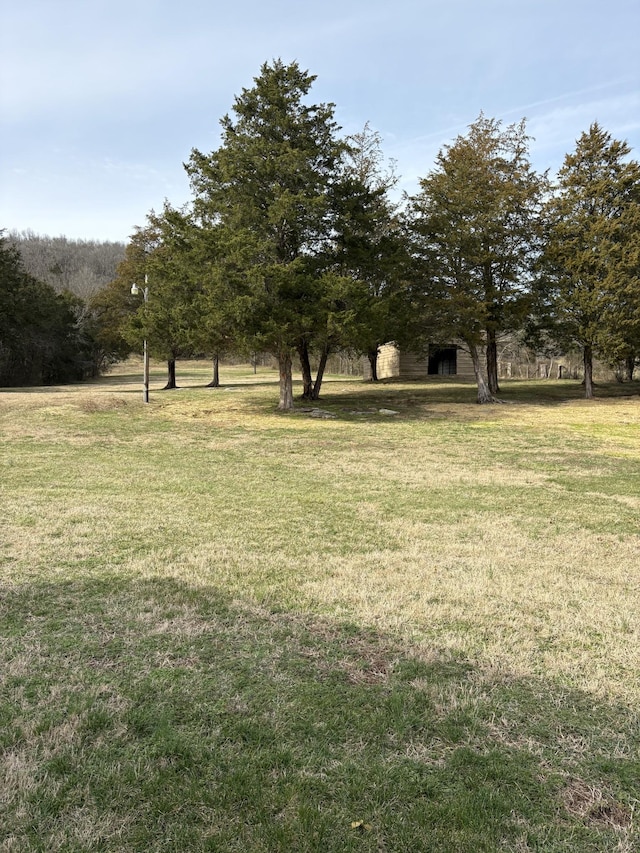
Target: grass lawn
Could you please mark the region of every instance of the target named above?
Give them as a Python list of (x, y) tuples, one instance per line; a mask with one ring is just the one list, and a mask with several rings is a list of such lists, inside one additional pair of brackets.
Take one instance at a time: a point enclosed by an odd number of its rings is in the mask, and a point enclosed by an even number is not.
[(505, 383), (500, 406), (477, 407), (473, 386), (444, 381), (366, 384), (359, 379), (328, 377), (318, 412), (277, 413), (277, 374), (266, 369), (221, 368), (221, 389), (206, 388), (210, 369), (204, 362), (178, 366), (178, 391), (162, 392), (162, 365), (154, 366), (150, 405), (143, 406), (139, 365), (128, 363), (97, 384), (0, 392), (2, 530), (0, 538), (0, 852), (8, 852), (331, 851), (478, 853), (485, 851), (637, 851), (640, 837), (640, 383), (600, 386), (595, 401), (584, 401), (578, 383), (545, 381)]

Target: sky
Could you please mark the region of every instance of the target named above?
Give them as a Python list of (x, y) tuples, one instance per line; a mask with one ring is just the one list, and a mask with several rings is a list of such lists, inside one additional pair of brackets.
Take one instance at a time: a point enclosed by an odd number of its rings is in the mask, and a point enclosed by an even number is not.
[(464, 133), (481, 113), (506, 125), (526, 119), (533, 165), (554, 175), (580, 136), (595, 120), (615, 138), (627, 141), (640, 161), (640, 3), (636, 0), (331, 0), (315, 3), (297, 0), (0, 0), (0, 229), (76, 239), (126, 241), (152, 210), (161, 211), (165, 199), (178, 208), (192, 197), (183, 165), (194, 147), (206, 154), (220, 145), (220, 119), (232, 109), (234, 97), (252, 84), (264, 62), (293, 62), (317, 77), (310, 94), (311, 103), (335, 103), (335, 116), (344, 134), (359, 132), (367, 122), (381, 136), (384, 155), (396, 162), (400, 191), (414, 193), (435, 164), (438, 151)]

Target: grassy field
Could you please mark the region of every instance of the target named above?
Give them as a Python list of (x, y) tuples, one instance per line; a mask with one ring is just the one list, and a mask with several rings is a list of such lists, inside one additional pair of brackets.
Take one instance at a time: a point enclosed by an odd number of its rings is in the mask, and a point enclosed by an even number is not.
[(277, 377), (267, 369), (222, 368), (220, 389), (208, 389), (209, 367), (196, 363), (179, 368), (180, 390), (161, 393), (162, 365), (152, 377), (151, 403), (143, 406), (139, 366), (131, 363), (95, 385), (0, 392), (2, 530), (0, 624), (0, 852), (105, 851), (319, 851), (480, 853), (484, 851), (637, 851), (640, 837), (640, 384), (600, 386), (596, 401), (583, 401), (577, 382), (506, 383), (501, 406), (478, 407), (473, 387), (450, 382), (365, 384), (360, 380), (329, 376), (318, 412), (276, 413)]

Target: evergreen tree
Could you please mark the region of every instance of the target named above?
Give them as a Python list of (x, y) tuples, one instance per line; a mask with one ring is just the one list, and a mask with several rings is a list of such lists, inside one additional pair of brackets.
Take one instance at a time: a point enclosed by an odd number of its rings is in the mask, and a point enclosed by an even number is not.
[(211, 358), (213, 366), (213, 375), (208, 387), (220, 387), (219, 364), (222, 356), (231, 352), (236, 348), (237, 324), (234, 309), (234, 294), (226, 279), (224, 265), (221, 261), (220, 235), (217, 227), (202, 227), (192, 223), (191, 230), (191, 243), (189, 255), (185, 259), (193, 277), (194, 307), (195, 326), (191, 329), (190, 338), (192, 352), (206, 354)]
[[(500, 122), (481, 115), (466, 134), (439, 152), (435, 169), (420, 182), (421, 192), (411, 199), (411, 227), (415, 240), (414, 253), (422, 262), (422, 282), (427, 291), (427, 303), (444, 336), (460, 338), (465, 343), (473, 360), (478, 386), (478, 402), (490, 402), (498, 389), (497, 362), (497, 336), (521, 328), (528, 311), (532, 268), (540, 250), (540, 212), (547, 179), (534, 172), (529, 161), (525, 121), (503, 128)], [(482, 347), (486, 347), (486, 376), (479, 357)]]
[(575, 151), (567, 155), (558, 176), (557, 190), (547, 207), (549, 227), (543, 280), (548, 312), (553, 320), (553, 335), (567, 347), (579, 347), (583, 354), (586, 398), (593, 397), (593, 359), (596, 355), (611, 363), (635, 357), (640, 347), (640, 164), (627, 158), (631, 150), (625, 142), (615, 140), (596, 123), (578, 139)]
[(327, 322), (322, 316), (327, 285), (325, 260), (332, 227), (332, 213), (329, 195), (342, 147), (337, 139), (332, 104), (308, 105), (305, 100), (315, 78), (294, 64), (286, 65), (279, 60), (262, 66), (260, 76), (234, 100), (233, 115), (222, 118), (222, 144), (218, 150), (206, 155), (194, 149), (186, 166), (195, 195), (194, 208), (199, 225), (217, 229), (220, 273), (235, 296), (233, 300), (237, 326), (251, 349), (269, 351), (278, 359), (280, 374), (280, 410), (292, 409), (292, 355)]
[[(125, 258), (119, 266), (115, 280), (92, 300), (92, 307), (99, 313), (101, 330), (100, 337), (105, 346), (120, 352), (122, 342), (126, 343), (129, 352), (133, 348), (142, 349), (143, 340), (147, 341), (149, 352), (153, 357), (167, 361), (168, 378), (164, 389), (176, 389), (176, 359), (192, 352), (192, 333), (197, 317), (195, 310), (196, 287), (189, 263), (191, 250), (192, 228), (188, 215), (166, 203), (161, 214), (150, 212), (146, 226), (137, 228), (126, 249)], [(131, 290), (135, 282), (143, 295), (132, 295)]]
[(138, 313), (147, 339), (150, 353), (156, 358), (167, 360), (168, 376), (165, 390), (176, 389), (176, 362), (179, 357), (192, 355), (192, 335), (198, 321), (196, 306), (197, 284), (192, 263), (193, 233), (189, 216), (166, 203), (161, 214), (150, 213), (145, 231), (147, 250), (145, 267), (149, 290), (149, 297)]

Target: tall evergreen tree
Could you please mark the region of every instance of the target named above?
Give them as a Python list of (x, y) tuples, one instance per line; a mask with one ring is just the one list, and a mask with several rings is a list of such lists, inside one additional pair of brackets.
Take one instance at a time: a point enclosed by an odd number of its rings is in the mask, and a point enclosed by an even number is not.
[[(166, 360), (168, 377), (165, 389), (176, 388), (176, 361), (179, 356), (191, 354), (193, 345), (193, 332), (197, 323), (195, 304), (198, 291), (191, 255), (192, 251), (193, 229), (188, 215), (166, 203), (161, 213), (150, 212), (146, 226), (137, 228), (126, 248), (124, 260), (118, 265), (116, 277), (107, 287), (97, 293), (90, 303), (96, 319), (98, 339), (105, 351), (117, 358), (134, 348), (142, 349), (143, 340), (147, 341), (148, 351), (154, 358)], [(131, 290), (133, 283), (138, 285), (139, 295), (132, 295)]]
[(165, 390), (176, 389), (176, 362), (178, 358), (192, 354), (193, 332), (198, 322), (196, 298), (201, 285), (194, 280), (195, 267), (192, 262), (194, 233), (189, 215), (165, 203), (162, 213), (150, 212), (145, 233), (147, 248), (145, 271), (148, 279), (149, 297), (138, 313), (148, 341), (149, 350), (152, 355), (167, 361), (168, 375)]
[(195, 324), (191, 330), (190, 339), (193, 352), (205, 354), (211, 358), (213, 365), (213, 377), (208, 387), (220, 387), (219, 364), (222, 356), (236, 349), (237, 333), (237, 322), (235, 312), (234, 293), (225, 276), (225, 266), (222, 262), (219, 228), (215, 226), (205, 227), (192, 222), (189, 254), (185, 259), (193, 278), (194, 308)]
[[(532, 266), (540, 250), (540, 212), (546, 185), (546, 178), (535, 173), (529, 161), (525, 120), (502, 129), (501, 122), (481, 116), (470, 127), (468, 135), (459, 137), (439, 152), (435, 169), (420, 182), (421, 192), (411, 199), (411, 226), (416, 239), (415, 254), (422, 259), (423, 279), (428, 292), (429, 311), (437, 313), (442, 334), (464, 340), (472, 358), (478, 384), (478, 402), (490, 402), (498, 389), (497, 360), (497, 338), (499, 334), (520, 328), (528, 309)], [(486, 376), (479, 355), (484, 346), (486, 350)]]
[(575, 151), (567, 155), (558, 176), (557, 191), (547, 205), (549, 229), (545, 259), (545, 292), (556, 338), (566, 346), (580, 347), (583, 354), (586, 398), (593, 397), (593, 359), (596, 355), (610, 362), (633, 357), (640, 343), (640, 164), (627, 158), (631, 151), (626, 142), (615, 140), (595, 122), (578, 140)]
[(306, 104), (306, 99), (315, 78), (294, 63), (286, 65), (279, 60), (270, 65), (265, 63), (252, 88), (243, 90), (234, 100), (233, 115), (222, 118), (222, 145), (209, 155), (194, 150), (186, 167), (195, 195), (194, 209), (200, 225), (218, 229), (222, 273), (233, 294), (238, 327), (254, 349), (270, 351), (278, 360), (280, 372), (280, 410), (293, 408), (292, 377), (292, 357), (303, 341), (308, 341), (321, 325), (327, 283), (325, 263), (326, 247), (333, 226), (329, 193), (342, 147), (337, 139), (332, 104)]

